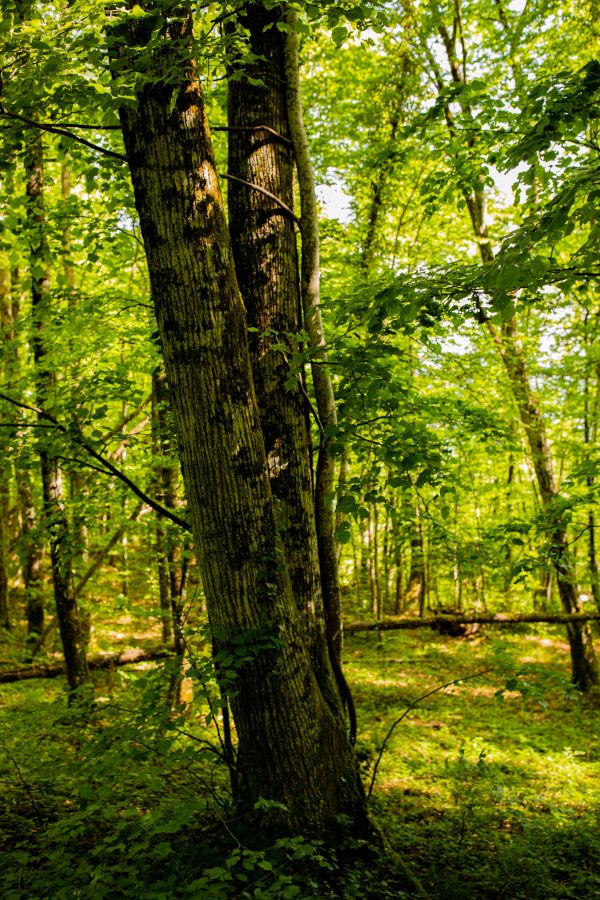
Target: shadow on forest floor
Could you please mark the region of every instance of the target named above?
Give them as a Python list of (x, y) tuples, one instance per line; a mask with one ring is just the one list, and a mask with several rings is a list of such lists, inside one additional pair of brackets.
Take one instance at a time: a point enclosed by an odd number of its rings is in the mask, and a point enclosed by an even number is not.
[[(66, 709), (60, 684), (37, 681), (6, 686), (0, 693), (0, 791), (0, 895), (6, 900), (21, 898), (129, 898), (137, 900), (260, 898), (346, 898), (403, 898), (403, 878), (393, 859), (401, 858), (432, 900), (583, 900), (600, 896), (599, 763), (598, 697), (582, 697), (568, 684), (568, 652), (563, 641), (548, 629), (532, 633), (489, 632), (468, 642), (427, 634), (394, 634), (377, 650), (375, 637), (354, 636), (346, 641), (346, 668), (360, 715), (358, 748), (368, 785), (382, 743), (386, 741), (373, 790), (372, 810), (392, 854), (378, 866), (341, 864), (317, 842), (298, 838), (260, 847), (230, 815), (226, 771), (221, 761), (214, 723), (206, 725), (208, 709), (200, 697), (178, 718), (163, 714), (164, 675), (160, 667), (120, 670), (109, 685), (100, 675), (97, 690), (104, 698), (87, 717)], [(389, 734), (392, 724), (420, 697), (462, 677), (419, 702)], [(349, 847), (341, 855), (353, 861), (361, 855)]]

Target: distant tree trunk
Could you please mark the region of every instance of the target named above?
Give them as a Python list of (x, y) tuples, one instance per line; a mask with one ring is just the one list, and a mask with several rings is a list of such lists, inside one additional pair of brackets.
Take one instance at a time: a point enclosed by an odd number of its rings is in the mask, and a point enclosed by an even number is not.
[[(167, 554), (167, 545), (166, 522), (162, 516), (156, 516), (156, 551), (162, 638), (163, 643), (169, 646), (173, 644), (174, 636), (169, 573), (169, 564)], [(162, 505), (166, 504), (163, 484), (161, 458), (163, 450), (164, 430), (164, 411), (162, 407), (164, 403), (165, 383), (164, 373), (157, 369), (152, 374), (152, 432), (153, 442), (154, 468), (153, 488), (156, 498)]]
[[(27, 621), (28, 644), (35, 642), (44, 629), (44, 612), (41, 576), (41, 568), (44, 552), (44, 547), (39, 533), (29, 461), (23, 453), (18, 452), (14, 461), (17, 516), (19, 535), (17, 543), (19, 563), (24, 589), (25, 610)], [(18, 350), (15, 328), (20, 316), (19, 270), (14, 268), (9, 271), (8, 290), (9, 294), (4, 305), (4, 315), (7, 327), (3, 358), (5, 379), (9, 389), (16, 390), (20, 377), (20, 358)], [(15, 436), (18, 442), (24, 437), (18, 429)]]
[[(518, 333), (516, 315), (498, 329), (488, 320), (486, 326), (501, 356), (527, 441), (542, 505), (551, 514), (559, 491), (554, 476), (551, 454), (539, 401), (532, 391), (523, 350)], [(561, 602), (565, 613), (577, 613), (579, 606), (566, 526), (558, 512), (549, 534), (553, 547), (553, 560)], [(600, 674), (595, 656), (590, 628), (584, 623), (572, 622), (566, 627), (570, 645), (573, 681), (585, 691), (600, 681)], [(477, 190), (465, 184), (462, 191), (481, 258), (484, 263), (493, 262), (494, 254), (486, 223), (486, 196), (482, 176)], [(456, 84), (467, 84), (464, 58), (462, 64), (456, 52), (457, 28), (450, 33), (444, 24), (440, 22), (438, 31), (444, 45), (452, 81)], [(438, 63), (429, 50), (429, 59), (439, 90), (444, 90), (445, 84)], [(451, 135), (457, 137), (451, 107), (445, 105), (446, 124)], [(462, 112), (468, 120), (473, 117), (468, 103), (461, 103)], [(467, 130), (467, 145), (474, 140)]]
[(382, 573), (383, 577), (382, 592), (382, 612), (389, 610), (390, 588), (389, 584), (390, 576), (390, 566), (389, 562), (390, 550), (391, 531), (390, 514), (389, 507), (386, 505), (385, 517), (383, 530), (382, 553)]
[[(350, 457), (348, 447), (344, 445), (341, 456), (339, 468), (338, 483), (338, 496), (341, 496), (344, 492), (347, 480), (350, 474)], [(336, 536), (344, 518), (344, 514), (336, 509), (335, 525), (336, 531)], [(343, 544), (338, 541), (337, 546), (338, 569), (340, 564), (343, 548)]]
[[(72, 509), (72, 554), (74, 571), (83, 572), (87, 568), (89, 559), (89, 548), (88, 531), (83, 506), (85, 497), (84, 480), (79, 470), (74, 469), (69, 472), (70, 497)], [(66, 288), (68, 311), (73, 318), (76, 314), (77, 298), (75, 268), (71, 259), (72, 247), (72, 239), (68, 205), (72, 192), (72, 178), (70, 162), (64, 161), (61, 170), (61, 194), (64, 206), (65, 221), (62, 232), (63, 270)], [(76, 380), (79, 367), (76, 363), (72, 368), (71, 377)], [(89, 633), (89, 623), (85, 630)]]
[[(184, 633), (183, 610), (188, 569), (190, 546), (182, 546), (183, 539), (179, 529), (171, 523), (159, 524), (158, 532), (162, 557), (158, 560), (161, 597), (161, 608), (163, 612), (163, 639), (169, 637), (176, 655), (176, 662), (171, 675), (168, 693), (168, 704), (172, 708), (180, 704), (186, 646)], [(153, 405), (155, 417), (155, 450), (159, 462), (157, 473), (157, 493), (161, 503), (174, 512), (180, 504), (177, 492), (179, 468), (174, 459), (175, 449), (172, 444), (168, 413), (171, 407), (168, 386), (164, 372), (158, 370), (153, 373)]]
[[(589, 357), (584, 376), (584, 415), (583, 428), (584, 444), (588, 447), (595, 444), (597, 439), (597, 428), (598, 402), (600, 395), (600, 361), (592, 359), (593, 371), (595, 378), (595, 389), (593, 399), (591, 399)], [(591, 592), (596, 608), (600, 610), (600, 575), (596, 547), (596, 522), (594, 509), (591, 505), (588, 511), (588, 552)], [(589, 332), (589, 311), (586, 309), (584, 325), (585, 329), (586, 351), (589, 355), (589, 346), (591, 342)], [(594, 474), (588, 473), (586, 477), (587, 486), (591, 491), (596, 481)], [(600, 318), (597, 313), (596, 319)]]
[(10, 540), (9, 525), (10, 470), (8, 465), (0, 463), (0, 628), (11, 629), (11, 624), (9, 604), (9, 544)]
[[(552, 515), (559, 492), (554, 477), (550, 450), (539, 405), (531, 390), (522, 348), (518, 337), (515, 318), (503, 326), (501, 336), (495, 330), (493, 335), (505, 365), (528, 443), (542, 503), (548, 514)], [(558, 508), (549, 534), (553, 548), (553, 562), (557, 578), (557, 585), (564, 613), (577, 613), (581, 611), (576, 588), (574, 568), (572, 563), (566, 526)], [(600, 677), (589, 626), (584, 623), (572, 622), (567, 625), (567, 633), (570, 645), (573, 680), (585, 691), (600, 681)]]
[[(369, 548), (370, 552), (369, 559), (369, 568), (371, 592), (371, 602), (373, 618), (377, 621), (381, 621), (383, 614), (381, 585), (379, 567), (378, 527), (379, 523), (378, 508), (377, 504), (372, 504), (369, 532)], [(378, 649), (380, 649), (383, 642), (383, 632), (378, 631)]]
[[(0, 628), (9, 630), (11, 626), (9, 603), (9, 554), (10, 538), (9, 519), (11, 467), (8, 461), (8, 447), (6, 443), (7, 430), (0, 433), (0, 588)], [(4, 346), (14, 338), (11, 332), (12, 319), (10, 283), (10, 274), (8, 268), (0, 267), (0, 337)], [(3, 387), (7, 379), (6, 364), (3, 359), (3, 369), (1, 373)]]
[(409, 605), (417, 604), (420, 610), (423, 606), (425, 590), (425, 559), (421, 516), (419, 506), (415, 503), (413, 510), (414, 516), (410, 521), (410, 536), (409, 540), (410, 550), (410, 568), (407, 583), (405, 588), (403, 604), (404, 608)]
[[(123, 106), (120, 112), (124, 141), (135, 193), (180, 446), (182, 469), (216, 652), (237, 660), (230, 698), (239, 742), (240, 802), (250, 810), (261, 796), (285, 805), (269, 815), (297, 831), (309, 823), (321, 828), (331, 827), (339, 813), (349, 816), (358, 831), (367, 829), (364, 798), (343, 718), (333, 712), (321, 693), (307, 649), (279, 535), (266, 453), (252, 380), (245, 313), (237, 283), (200, 86), (184, 40), (191, 37), (191, 16), (163, 26), (162, 39), (142, 56), (137, 49), (150, 38), (142, 21), (122, 13), (111, 29), (114, 56), (127, 52), (146, 78), (138, 91), (137, 104)], [(182, 84), (173, 85), (172, 72), (179, 63)]]
[[(44, 447), (40, 452), (40, 457), (43, 489), (45, 526), (49, 533), (51, 565), (56, 609), (70, 692), (75, 690), (89, 679), (81, 625), (73, 587), (70, 537), (64, 501), (62, 477), (57, 458), (49, 447)], [(51, 407), (56, 380), (48, 365), (46, 345), (46, 332), (50, 315), (50, 293), (44, 201), (43, 149), (41, 138), (37, 137), (30, 146), (27, 168), (27, 215), (30, 246), (32, 315), (33, 322), (32, 343), (35, 368), (36, 396), (38, 405), (44, 408)]]

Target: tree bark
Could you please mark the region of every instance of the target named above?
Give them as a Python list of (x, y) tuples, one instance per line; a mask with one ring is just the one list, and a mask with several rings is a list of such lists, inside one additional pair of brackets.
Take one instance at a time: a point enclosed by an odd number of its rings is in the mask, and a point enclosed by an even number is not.
[(288, 571), (319, 685), (330, 703), (339, 707), (336, 688), (332, 680), (325, 629), (312, 483), (308, 407), (302, 380), (304, 372), (290, 369), (290, 362), (299, 349), (298, 334), (302, 326), (302, 316), (294, 220), (265, 194), (239, 182), (260, 186), (292, 209), (294, 204), (293, 149), (289, 134), (285, 82), (284, 35), (275, 27), (282, 19), (282, 8), (252, 4), (239, 13), (239, 20), (249, 31), (249, 49), (257, 61), (240, 69), (231, 63), (228, 90), (228, 172), (238, 180), (228, 183), (229, 227), (237, 276), (247, 312), (252, 370), (273, 495)]
[(296, 831), (311, 823), (321, 829), (330, 826), (341, 812), (349, 816), (358, 829), (367, 827), (364, 796), (342, 718), (335, 715), (324, 700), (313, 671), (282, 550), (250, 366), (245, 313), (239, 291), (199, 81), (189, 55), (190, 17), (162, 26), (161, 41), (139, 52), (150, 36), (143, 21), (124, 15), (111, 28), (112, 57), (128, 55), (144, 76), (135, 105), (124, 105), (120, 111), (124, 141), (134, 188), (180, 446), (181, 463), (217, 658), (231, 660), (230, 699), (239, 742), (240, 804), (251, 809), (261, 796), (285, 806), (271, 811), (273, 819)]

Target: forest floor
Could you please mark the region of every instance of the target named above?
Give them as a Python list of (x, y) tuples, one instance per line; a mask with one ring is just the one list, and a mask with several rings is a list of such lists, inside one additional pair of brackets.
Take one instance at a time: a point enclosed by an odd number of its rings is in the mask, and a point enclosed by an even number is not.
[(258, 843), (255, 833), (232, 815), (228, 798), (228, 773), (220, 758), (218, 704), (208, 665), (194, 673), (205, 683), (191, 704), (177, 716), (164, 715), (165, 665), (146, 664), (97, 675), (94, 708), (68, 709), (60, 679), (9, 684), (0, 689), (0, 897), (10, 898), (106, 898), (227, 900), (231, 898), (398, 898), (415, 896), (403, 871), (407, 868), (430, 900), (558, 900), (600, 898), (600, 695), (582, 697), (568, 682), (568, 648), (558, 628), (530, 628), (510, 632), (490, 629), (469, 640), (446, 638), (430, 632), (398, 632), (387, 636), (379, 648), (376, 635), (354, 635), (346, 641), (346, 671), (356, 699), (359, 719), (358, 749), (368, 790), (382, 745), (370, 804), (387, 849), (377, 866), (350, 837), (336, 856), (309, 837)]

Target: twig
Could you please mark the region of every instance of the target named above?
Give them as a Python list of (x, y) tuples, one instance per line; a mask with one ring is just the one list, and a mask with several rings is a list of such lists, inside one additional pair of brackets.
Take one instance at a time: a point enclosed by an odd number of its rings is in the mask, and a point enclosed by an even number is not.
[(372, 793), (379, 765), (388, 742), (397, 726), (408, 714), (413, 709), (423, 700), (453, 685), (488, 674), (493, 669), (487, 669), (480, 672), (458, 678), (437, 687), (431, 690), (410, 703), (402, 714), (391, 726), (381, 746), (374, 768), (367, 796), (367, 801), (370, 800)]
[(40, 825), (44, 824), (42, 814), (33, 794), (31, 787), (25, 779), (18, 764), (16, 759), (8, 748), (6, 742), (2, 739), (2, 745), (7, 756), (13, 765), (19, 779), (29, 798)]

